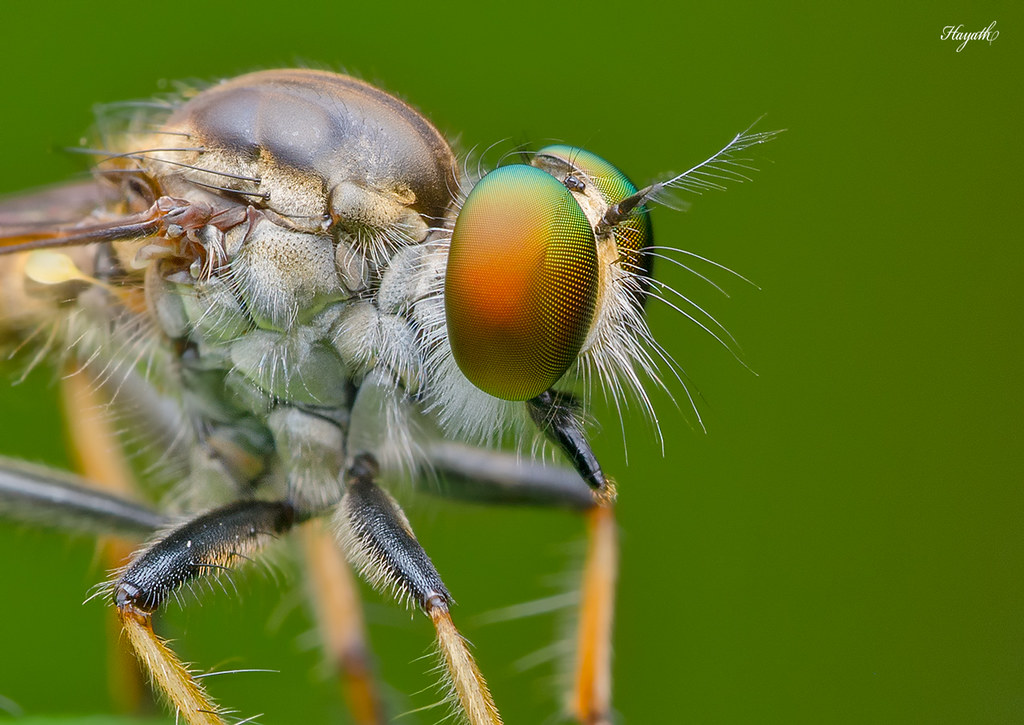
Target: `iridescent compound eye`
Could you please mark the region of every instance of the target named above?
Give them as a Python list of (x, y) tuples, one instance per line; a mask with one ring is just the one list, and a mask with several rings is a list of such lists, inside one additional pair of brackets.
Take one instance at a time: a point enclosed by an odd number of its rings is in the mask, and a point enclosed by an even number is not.
[(445, 306), (449, 339), (457, 365), (474, 385), (493, 396), (508, 400), (526, 400), (541, 394), (557, 381), (576, 359), (593, 321), (598, 288), (597, 250), (594, 233), (582, 209), (565, 186), (549, 174), (527, 165), (509, 165), (488, 173), (472, 190), (459, 213), (452, 236), (445, 282)]
[[(550, 172), (561, 171), (562, 177), (571, 172), (574, 179), (580, 179), (594, 186), (609, 205), (615, 204), (636, 193), (638, 189), (624, 173), (602, 158), (593, 153), (580, 148), (567, 145), (552, 145), (539, 150), (534, 158), (534, 165), (541, 166)], [(615, 226), (614, 234), (617, 247), (625, 262), (632, 265), (629, 270), (651, 276), (653, 257), (646, 251), (653, 243), (653, 233), (647, 208), (641, 205), (629, 216)]]

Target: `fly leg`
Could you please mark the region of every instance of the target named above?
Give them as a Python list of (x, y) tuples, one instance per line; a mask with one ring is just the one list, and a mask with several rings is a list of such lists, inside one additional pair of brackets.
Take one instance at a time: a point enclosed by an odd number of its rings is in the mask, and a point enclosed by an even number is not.
[(0, 517), (36, 526), (76, 531), (91, 534), (115, 534), (132, 538), (141, 538), (166, 525), (168, 519), (151, 509), (97, 490), (94, 484), (69, 473), (0, 456)]
[(610, 723), (611, 693), (611, 647), (613, 630), (614, 602), (618, 568), (618, 536), (612, 505), (603, 502), (586, 511), (588, 530), (588, 544), (581, 588), (582, 599), (577, 630), (577, 648), (573, 688), (569, 706), (574, 718), (586, 725), (606, 725)]
[(354, 721), (358, 725), (382, 725), (387, 722), (375, 678), (373, 658), (368, 645), (360, 598), (352, 572), (337, 542), (319, 521), (313, 521), (302, 530), (308, 577), (317, 620), (321, 631), (326, 655), (334, 670), (340, 673), (341, 684)]
[[(371, 653), (368, 647), (360, 599), (352, 573), (334, 538), (319, 521), (305, 527), (302, 539), (306, 562), (306, 576), (325, 654), (329, 663), (340, 676), (341, 684), (353, 718), (358, 725), (381, 725), (386, 720), (375, 680)], [(289, 473), (288, 497), (299, 510), (322, 511), (332, 507), (341, 497), (341, 474), (345, 461), (345, 444), (340, 427), (311, 412), (280, 405), (268, 418), (276, 449)]]
[(618, 566), (618, 546), (613, 504), (616, 494), (614, 482), (604, 475), (585, 435), (575, 400), (567, 394), (548, 391), (527, 402), (531, 417), (540, 430), (561, 449), (594, 494), (594, 505), (585, 512), (588, 523), (588, 545), (581, 590), (581, 607), (577, 632), (577, 655), (570, 709), (575, 718), (586, 725), (603, 725), (610, 722), (611, 688), (611, 644), (613, 629), (614, 598)]
[(161, 195), (147, 210), (108, 220), (88, 219), (75, 223), (65, 224), (35, 223), (3, 225), (0, 229), (0, 255), (46, 248), (76, 246), (101, 242), (141, 239), (158, 236), (177, 239), (186, 231), (196, 230), (209, 223), (222, 228), (242, 223), (245, 217), (245, 210), (217, 212), (209, 205), (201, 202), (195, 203)]
[(204, 576), (221, 574), (262, 549), (269, 541), (290, 530), (297, 521), (295, 509), (288, 502), (248, 500), (235, 502), (201, 515), (171, 530), (137, 553), (113, 585), (113, 599), (127, 639), (157, 688), (189, 725), (223, 725), (223, 713), (165, 643), (153, 633), (151, 615), (179, 588)]
[[(104, 410), (92, 379), (84, 374), (69, 374), (62, 379), (61, 390), (66, 430), (76, 469), (88, 480), (94, 482), (98, 489), (125, 500), (135, 500), (138, 490), (137, 483), (120, 443)], [(108, 678), (112, 699), (122, 712), (137, 712), (144, 697), (145, 688), (131, 654), (124, 646), (120, 638), (121, 627), (116, 616), (112, 612), (107, 617), (108, 641)], [(101, 555), (109, 570), (117, 570), (126, 564), (136, 545), (125, 538), (104, 535), (97, 542)]]
[(465, 642), (452, 621), (449, 610), (452, 599), (432, 562), (416, 539), (404, 514), (393, 499), (375, 484), (379, 467), (373, 456), (361, 454), (355, 457), (347, 473), (346, 490), (336, 516), (339, 539), (351, 563), (376, 588), (390, 591), (401, 600), (417, 604), (433, 621), (444, 668), (450, 680), (451, 694), (471, 725), (500, 725), (502, 721), (482, 675)]
[(516, 503), (568, 507), (582, 512), (587, 522), (588, 543), (580, 590), (581, 600), (576, 636), (576, 658), (573, 670), (573, 684), (568, 703), (570, 714), (583, 725), (605, 725), (610, 722), (611, 702), (611, 652), (615, 591), (618, 568), (618, 539), (614, 513), (615, 486), (613, 481), (604, 475), (584, 433), (574, 400), (567, 395), (549, 391), (528, 402), (531, 417), (540, 430), (565, 453), (575, 471), (520, 461), (516, 456), (447, 443), (431, 445), (428, 454), (434, 466), (446, 479), (445, 495), (503, 504)]

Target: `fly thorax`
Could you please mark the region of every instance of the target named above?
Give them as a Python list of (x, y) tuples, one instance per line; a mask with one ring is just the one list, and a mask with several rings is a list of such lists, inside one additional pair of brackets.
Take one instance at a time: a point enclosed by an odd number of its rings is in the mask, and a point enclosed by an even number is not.
[(285, 330), (312, 317), (330, 303), (348, 297), (335, 265), (335, 246), (332, 237), (326, 234), (314, 234), (286, 229), (268, 220), (258, 219), (250, 227), (238, 254), (231, 262), (230, 275), (256, 325), (269, 329)]

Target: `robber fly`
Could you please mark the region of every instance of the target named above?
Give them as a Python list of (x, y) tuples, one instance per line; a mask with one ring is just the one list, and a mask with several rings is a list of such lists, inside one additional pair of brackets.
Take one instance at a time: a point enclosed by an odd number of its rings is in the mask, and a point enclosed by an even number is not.
[[(386, 721), (367, 660), (358, 607), (337, 604), (355, 598), (348, 565), (381, 591), (422, 611), (432, 621), (453, 704), (474, 725), (501, 723), (498, 708), (450, 616), (451, 595), (385, 483), (443, 478), (445, 495), (570, 506), (590, 519), (570, 712), (580, 723), (606, 723), (610, 709), (610, 641), (616, 565), (615, 487), (592, 452), (584, 420), (593, 388), (649, 404), (642, 381), (658, 379), (659, 348), (644, 321), (645, 299), (663, 294), (652, 273), (656, 247), (648, 206), (673, 188), (700, 192), (741, 178), (749, 166), (739, 153), (776, 135), (748, 130), (683, 174), (640, 189), (613, 164), (582, 148), (553, 144), (485, 173), (460, 162), (443, 136), (417, 111), (382, 90), (350, 77), (315, 70), (276, 70), (250, 74), (139, 107), (116, 124), (102, 123), (92, 180), (0, 203), (0, 337), (13, 346), (58, 352), (80, 396), (105, 396), (132, 413), (166, 456), (177, 459), (182, 473), (160, 510), (131, 502), (139, 494), (130, 473), (111, 473), (96, 451), (117, 448), (94, 443), (103, 427), (72, 415), (69, 424), (81, 463), (82, 479), (9, 461), (0, 466), (0, 508), (11, 517), (148, 538), (99, 592), (111, 603), (134, 653), (171, 709), (187, 723), (222, 723), (229, 717), (153, 631), (153, 614), (183, 589), (258, 557), (268, 542), (302, 525), (321, 616), (359, 724)], [(564, 458), (565, 468), (535, 462), (538, 440)]]

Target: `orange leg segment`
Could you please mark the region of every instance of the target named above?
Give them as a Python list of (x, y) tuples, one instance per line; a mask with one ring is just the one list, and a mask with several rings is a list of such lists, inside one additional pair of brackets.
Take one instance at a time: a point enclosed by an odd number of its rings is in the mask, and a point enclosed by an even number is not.
[(589, 538), (581, 591), (582, 599), (577, 636), (577, 655), (574, 686), (570, 705), (573, 716), (583, 725), (605, 725), (610, 722), (611, 684), (611, 646), (615, 590), (618, 562), (618, 538), (613, 508), (609, 505), (599, 505), (586, 512)]
[[(62, 378), (61, 394), (67, 436), (75, 467), (82, 476), (102, 490), (127, 500), (138, 500), (135, 479), (116, 434), (88, 375), (78, 372)], [(120, 712), (137, 712), (145, 701), (146, 692), (139, 669), (133, 657), (123, 644), (121, 636), (122, 626), (116, 612), (109, 610), (107, 628), (110, 633), (108, 649), (108, 676), (111, 698)], [(123, 566), (132, 555), (135, 545), (117, 537), (103, 536), (98, 541), (99, 553), (107, 569), (114, 570)]]
[(383, 725), (387, 722), (374, 677), (374, 668), (368, 646), (360, 599), (353, 574), (337, 544), (322, 522), (313, 520), (302, 530), (303, 541), (312, 596), (327, 656), (338, 673), (354, 722), (358, 725)]

